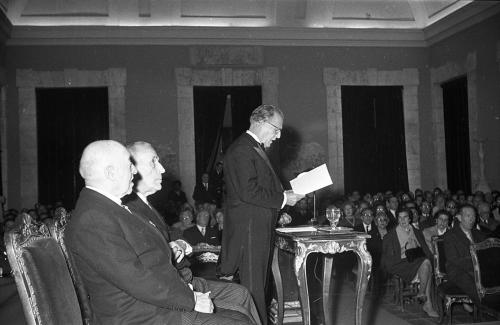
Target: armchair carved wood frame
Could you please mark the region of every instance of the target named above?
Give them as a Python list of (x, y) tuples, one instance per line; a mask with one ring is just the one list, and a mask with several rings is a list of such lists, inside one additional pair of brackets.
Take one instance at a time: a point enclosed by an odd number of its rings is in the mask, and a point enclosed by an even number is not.
[(5, 233), (5, 239), (8, 258), (12, 268), (16, 284), (21, 300), (26, 320), (29, 325), (60, 324), (83, 324), (77, 297), (69, 271), (62, 251), (58, 243), (50, 234), (46, 225), (33, 221), (29, 215), (24, 214), (22, 226)]
[(476, 286), (480, 300), (480, 310), (492, 315), (498, 319), (500, 319), (500, 277), (497, 275), (500, 270), (500, 239), (496, 238), (488, 238), (485, 241), (471, 245), (470, 249), (474, 270), (474, 277)]
[[(456, 303), (465, 303), (472, 304), (472, 300), (463, 291), (453, 284), (447, 281), (446, 268), (445, 269), (446, 262), (444, 252), (443, 238), (438, 236), (432, 236), (432, 244), (434, 249), (433, 258), (435, 288), (435, 297), (437, 302), (439, 317), (439, 323), (441, 324), (444, 320), (444, 316), (448, 315), (448, 324), (452, 324), (452, 305)], [(474, 321), (477, 317), (477, 309), (474, 304)], [(443, 312), (443, 304), (445, 309)]]
[(47, 226), (36, 222), (27, 214), (23, 214), (23, 225), (5, 234), (8, 258), (11, 265), (22, 304), (26, 320), (29, 325), (60, 324), (91, 324), (92, 316), (89, 300), (78, 273), (74, 267), (72, 259), (64, 247), (64, 228), (68, 217), (65, 210), (56, 210), (55, 220)]

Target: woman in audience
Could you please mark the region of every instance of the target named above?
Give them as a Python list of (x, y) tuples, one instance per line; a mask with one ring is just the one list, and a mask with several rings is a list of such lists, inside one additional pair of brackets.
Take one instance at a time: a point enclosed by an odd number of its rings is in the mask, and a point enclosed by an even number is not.
[(172, 227), (179, 229), (182, 232), (187, 229), (195, 225), (193, 222), (193, 215), (191, 211), (189, 210), (185, 210), (180, 213), (179, 217), (179, 221), (175, 223)]
[(398, 225), (385, 236), (383, 240), (382, 259), (382, 264), (385, 270), (390, 274), (394, 274), (400, 276), (405, 282), (409, 283), (418, 279), (420, 283), (417, 300), (423, 304), (423, 310), (431, 317), (438, 317), (438, 315), (432, 306), (431, 299), (432, 267), (431, 262), (432, 254), (428, 248), (422, 233), (411, 225), (410, 212), (407, 208), (403, 208), (397, 211)]
[(367, 239), (367, 248), (370, 253), (372, 257), (372, 268), (373, 280), (377, 288), (380, 283), (383, 283), (383, 272), (381, 272), (380, 263), (382, 255), (382, 247), (383, 239), (388, 233), (387, 227), (389, 220), (385, 212), (377, 212), (375, 218), (375, 223), (376, 227), (370, 232), (371, 238)]
[(384, 202), (382, 201), (376, 201), (378, 202), (374, 202), (374, 211), (375, 215), (379, 213), (383, 213), (389, 218), (387, 228), (389, 231), (397, 225), (391, 223), (388, 214), (389, 213)]
[(420, 209), (420, 216), (419, 223), (426, 223), (432, 221), (432, 212), (431, 214), (432, 208), (432, 204), (427, 201), (423, 201), (421, 206)]
[[(354, 214), (354, 209), (353, 204), (349, 201), (345, 201), (342, 207), (342, 214), (337, 225), (337, 226), (344, 227), (354, 228), (355, 225), (357, 220)], [(331, 206), (328, 208), (336, 208), (335, 206)]]
[(457, 212), (457, 203), (453, 200), (451, 199), (446, 202), (445, 209), (451, 216), (451, 220), (454, 218)]

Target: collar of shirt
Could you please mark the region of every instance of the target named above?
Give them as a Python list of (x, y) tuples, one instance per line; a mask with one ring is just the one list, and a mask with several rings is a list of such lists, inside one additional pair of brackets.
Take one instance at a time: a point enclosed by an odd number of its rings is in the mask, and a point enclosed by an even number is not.
[(139, 192), (136, 192), (137, 196), (147, 205), (150, 206), (149, 201), (148, 203), (147, 197), (143, 194)]
[(203, 229), (207, 230), (206, 229), (206, 227), (201, 227), (203, 226), (196, 225), (200, 232), (203, 233)]
[(253, 139), (257, 141), (257, 143), (261, 144), (262, 143), (260, 139), (259, 140), (258, 136), (253, 133), (249, 130), (247, 130), (246, 133), (250, 135)]
[(437, 233), (439, 236), (443, 235), (446, 231), (446, 229), (442, 230), (442, 231), (439, 229), (437, 229)]
[(91, 186), (86, 186), (86, 188), (90, 189), (103, 195), (117, 204), (121, 207), (122, 207), (122, 204), (121, 199), (107, 192)]

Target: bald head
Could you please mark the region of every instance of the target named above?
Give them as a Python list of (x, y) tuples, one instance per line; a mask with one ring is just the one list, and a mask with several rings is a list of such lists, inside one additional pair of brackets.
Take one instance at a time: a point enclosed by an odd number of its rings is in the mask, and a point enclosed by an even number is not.
[(121, 197), (130, 192), (132, 176), (135, 172), (135, 168), (131, 165), (130, 156), (126, 148), (121, 144), (112, 140), (101, 140), (90, 143), (84, 150), (81, 157), (79, 171), (87, 186), (91, 186), (107, 192), (118, 197)]

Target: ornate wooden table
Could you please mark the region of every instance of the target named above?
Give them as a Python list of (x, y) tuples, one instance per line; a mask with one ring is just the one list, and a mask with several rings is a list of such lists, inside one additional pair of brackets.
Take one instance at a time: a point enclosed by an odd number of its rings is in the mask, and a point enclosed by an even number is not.
[(272, 273), (276, 284), (278, 305), (278, 324), (282, 325), (284, 313), (284, 302), (282, 280), (278, 261), (279, 251), (282, 250), (294, 254), (294, 270), (298, 284), (304, 325), (310, 325), (310, 309), (306, 265), (308, 255), (312, 253), (321, 253), (325, 254), (323, 277), (323, 308), (326, 325), (332, 324), (331, 311), (330, 283), (333, 260), (332, 254), (353, 251), (358, 256), (358, 265), (356, 289), (355, 320), (355, 325), (361, 325), (364, 300), (367, 286), (370, 277), (372, 260), (366, 249), (366, 239), (371, 237), (364, 233), (349, 231), (320, 231), (312, 227), (277, 228), (272, 267)]

